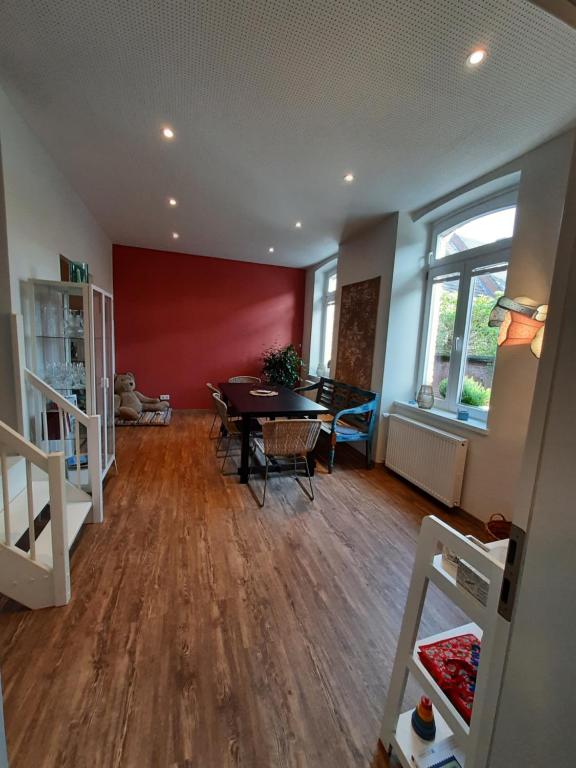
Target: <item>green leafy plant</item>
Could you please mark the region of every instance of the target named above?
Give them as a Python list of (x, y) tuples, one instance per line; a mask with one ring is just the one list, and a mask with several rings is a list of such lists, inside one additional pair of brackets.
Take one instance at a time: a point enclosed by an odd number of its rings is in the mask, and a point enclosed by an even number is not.
[(262, 372), (263, 376), (267, 382), (273, 385), (280, 385), (292, 388), (295, 386), (299, 379), (300, 372), (303, 362), (294, 346), (291, 344), (285, 347), (273, 347), (267, 350), (263, 356), (263, 365)]
[[(463, 386), (460, 401), (463, 404), (478, 407), (486, 406), (490, 403), (491, 389), (484, 387), (482, 383), (477, 381), (472, 377), (466, 376), (463, 382)], [(438, 387), (439, 393), (442, 397), (446, 397), (448, 379), (441, 380)]]
[[(494, 357), (496, 353), (499, 329), (488, 326), (488, 319), (497, 299), (502, 295), (502, 291), (496, 291), (493, 296), (480, 295), (474, 297), (473, 301), (468, 346), (468, 354), (472, 356)], [(449, 356), (452, 348), (453, 333), (458, 295), (454, 292), (444, 292), (440, 299), (438, 330), (436, 342), (436, 354)]]

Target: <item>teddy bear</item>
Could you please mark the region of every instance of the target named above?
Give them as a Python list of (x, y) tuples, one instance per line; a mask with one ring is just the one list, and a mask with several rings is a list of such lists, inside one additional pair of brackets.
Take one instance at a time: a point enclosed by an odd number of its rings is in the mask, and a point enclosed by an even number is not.
[(164, 411), (170, 408), (169, 402), (145, 396), (135, 390), (135, 375), (131, 372), (127, 372), (114, 375), (114, 398), (115, 414), (117, 418), (128, 420), (138, 420), (142, 411)]

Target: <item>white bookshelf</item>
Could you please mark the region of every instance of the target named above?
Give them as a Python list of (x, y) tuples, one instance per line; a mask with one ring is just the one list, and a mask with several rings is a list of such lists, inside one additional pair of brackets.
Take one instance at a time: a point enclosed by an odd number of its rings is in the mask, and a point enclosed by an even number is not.
[[(431, 743), (424, 741), (417, 736), (414, 731), (411, 724), (411, 720), (412, 710), (403, 713), (399, 716), (395, 731), (392, 737), (392, 746), (393, 752), (399, 757), (404, 768), (415, 768), (414, 758), (426, 750), (430, 749)], [(435, 713), (436, 725), (436, 736), (435, 743), (439, 745), (446, 742), (452, 735), (450, 728), (441, 716)]]
[[(477, 544), (434, 517), (427, 517), (423, 522), (384, 715), (380, 739), (384, 747), (396, 756), (404, 768), (415, 768), (419, 757), (432, 748), (439, 751), (443, 745), (449, 745), (464, 768), (486, 768), (490, 739), (503, 665), (509, 625), (497, 612), (504, 566)], [(421, 662), (418, 655), (419, 646), (464, 634), (474, 634), (482, 642), (471, 722), (469, 726)], [(434, 583), (471, 619), (470, 623), (447, 629), (430, 637), (418, 637), (420, 621), (429, 582)], [(417, 736), (411, 726), (412, 709), (402, 712), (401, 707), (409, 674), (413, 677), (433, 703), (436, 725), (436, 736), (433, 742), (424, 741)], [(457, 583), (456, 566), (442, 558), (441, 552), (444, 545), (481, 574), (489, 583), (486, 606)]]

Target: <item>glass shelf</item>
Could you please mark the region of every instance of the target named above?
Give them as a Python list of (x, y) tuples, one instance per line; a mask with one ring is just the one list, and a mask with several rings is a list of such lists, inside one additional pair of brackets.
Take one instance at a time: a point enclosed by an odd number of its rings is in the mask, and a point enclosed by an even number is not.
[(37, 335), (36, 337), (37, 339), (52, 340), (61, 340), (80, 341), (84, 342), (84, 336), (56, 335)]
[[(69, 435), (63, 438), (51, 438), (47, 441), (50, 443), (59, 443), (63, 442), (68, 443), (68, 442), (73, 443), (75, 442), (75, 435)], [(81, 438), (80, 445), (82, 452), (86, 452), (85, 445), (86, 441)]]

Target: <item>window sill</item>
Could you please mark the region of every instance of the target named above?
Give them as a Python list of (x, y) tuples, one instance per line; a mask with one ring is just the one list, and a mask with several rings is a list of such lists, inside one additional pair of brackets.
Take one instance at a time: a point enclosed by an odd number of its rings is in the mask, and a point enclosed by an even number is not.
[(483, 435), (487, 435), (489, 431), (486, 424), (482, 421), (477, 419), (471, 418), (467, 421), (458, 420), (456, 415), (437, 408), (427, 409), (421, 409), (417, 405), (409, 403), (405, 401), (394, 401), (394, 410), (401, 415), (405, 415), (411, 417), (418, 415), (421, 421), (441, 428), (445, 428), (449, 425), (458, 429)]

